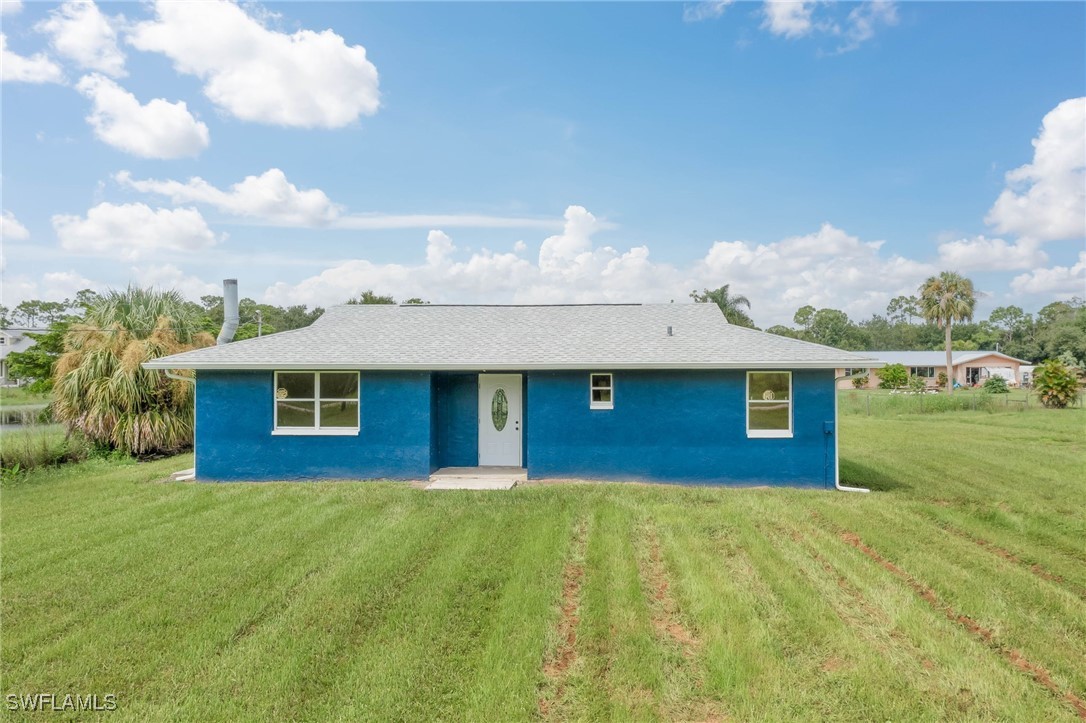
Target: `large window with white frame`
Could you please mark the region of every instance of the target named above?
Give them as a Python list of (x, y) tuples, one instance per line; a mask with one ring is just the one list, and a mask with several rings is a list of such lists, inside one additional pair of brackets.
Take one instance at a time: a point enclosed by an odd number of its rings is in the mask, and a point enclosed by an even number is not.
[(273, 434), (288, 435), (346, 435), (357, 434), (359, 430), (359, 372), (309, 372), (275, 372), (274, 425)]
[(609, 410), (614, 408), (614, 396), (613, 375), (610, 373), (592, 373), (590, 376), (590, 409), (597, 410)]
[(780, 438), (793, 436), (792, 373), (787, 371), (752, 371), (747, 373), (746, 400), (747, 435), (754, 438)]
[(930, 378), (935, 378), (936, 374), (935, 367), (929, 366), (926, 367), (922, 366), (914, 366), (909, 368), (909, 373), (911, 377)]

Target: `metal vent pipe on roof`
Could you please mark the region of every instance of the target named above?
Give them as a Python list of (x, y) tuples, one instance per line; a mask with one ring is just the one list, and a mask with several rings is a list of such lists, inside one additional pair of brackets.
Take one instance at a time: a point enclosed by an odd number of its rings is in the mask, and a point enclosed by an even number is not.
[(667, 333), (668, 337), (673, 336), (673, 327), (669, 325), (666, 329), (667, 329)]
[(217, 340), (217, 345), (223, 345), (229, 343), (233, 338), (239, 326), (240, 321), (239, 314), (238, 283), (236, 279), (224, 279), (223, 284), (223, 300), (224, 322)]

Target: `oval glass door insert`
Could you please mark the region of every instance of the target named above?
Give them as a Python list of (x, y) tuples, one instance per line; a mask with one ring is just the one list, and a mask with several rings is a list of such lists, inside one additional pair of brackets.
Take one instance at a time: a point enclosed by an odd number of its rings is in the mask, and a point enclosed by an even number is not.
[(507, 397), (503, 389), (499, 388), (494, 393), (491, 405), (492, 421), (495, 428), (499, 432), (503, 430), (507, 423), (509, 408)]

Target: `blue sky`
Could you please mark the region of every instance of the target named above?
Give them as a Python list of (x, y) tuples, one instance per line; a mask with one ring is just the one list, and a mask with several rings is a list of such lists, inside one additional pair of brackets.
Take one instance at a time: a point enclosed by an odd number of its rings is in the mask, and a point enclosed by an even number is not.
[(686, 301), (690, 289), (728, 284), (751, 299), (753, 318), (761, 325), (785, 322), (804, 303), (843, 309), (858, 319), (883, 310), (891, 296), (913, 292), (926, 276), (951, 267), (971, 277), (985, 293), (980, 312), (1011, 302), (1032, 311), (1053, 300), (1086, 293), (1086, 3), (305, 3), (245, 4), (16, 3), (3, 0), (2, 171), (4, 304), (132, 283), (175, 286), (192, 298), (213, 292), (223, 277), (238, 277), (243, 295), (277, 304), (333, 304), (365, 289), (444, 302)]

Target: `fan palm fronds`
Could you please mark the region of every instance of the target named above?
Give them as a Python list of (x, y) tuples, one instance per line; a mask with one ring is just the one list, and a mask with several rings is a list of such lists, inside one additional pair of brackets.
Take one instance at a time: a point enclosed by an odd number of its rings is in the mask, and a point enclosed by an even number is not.
[(143, 369), (143, 362), (215, 343), (213, 337), (201, 331), (197, 314), (178, 292), (130, 287), (123, 291), (108, 291), (87, 313), (83, 323), (71, 326), (65, 338), (65, 351), (56, 364), (53, 408), (56, 418), (98, 443), (138, 455), (177, 451), (192, 442), (193, 400), (191, 384), (166, 377), (162, 372)]

